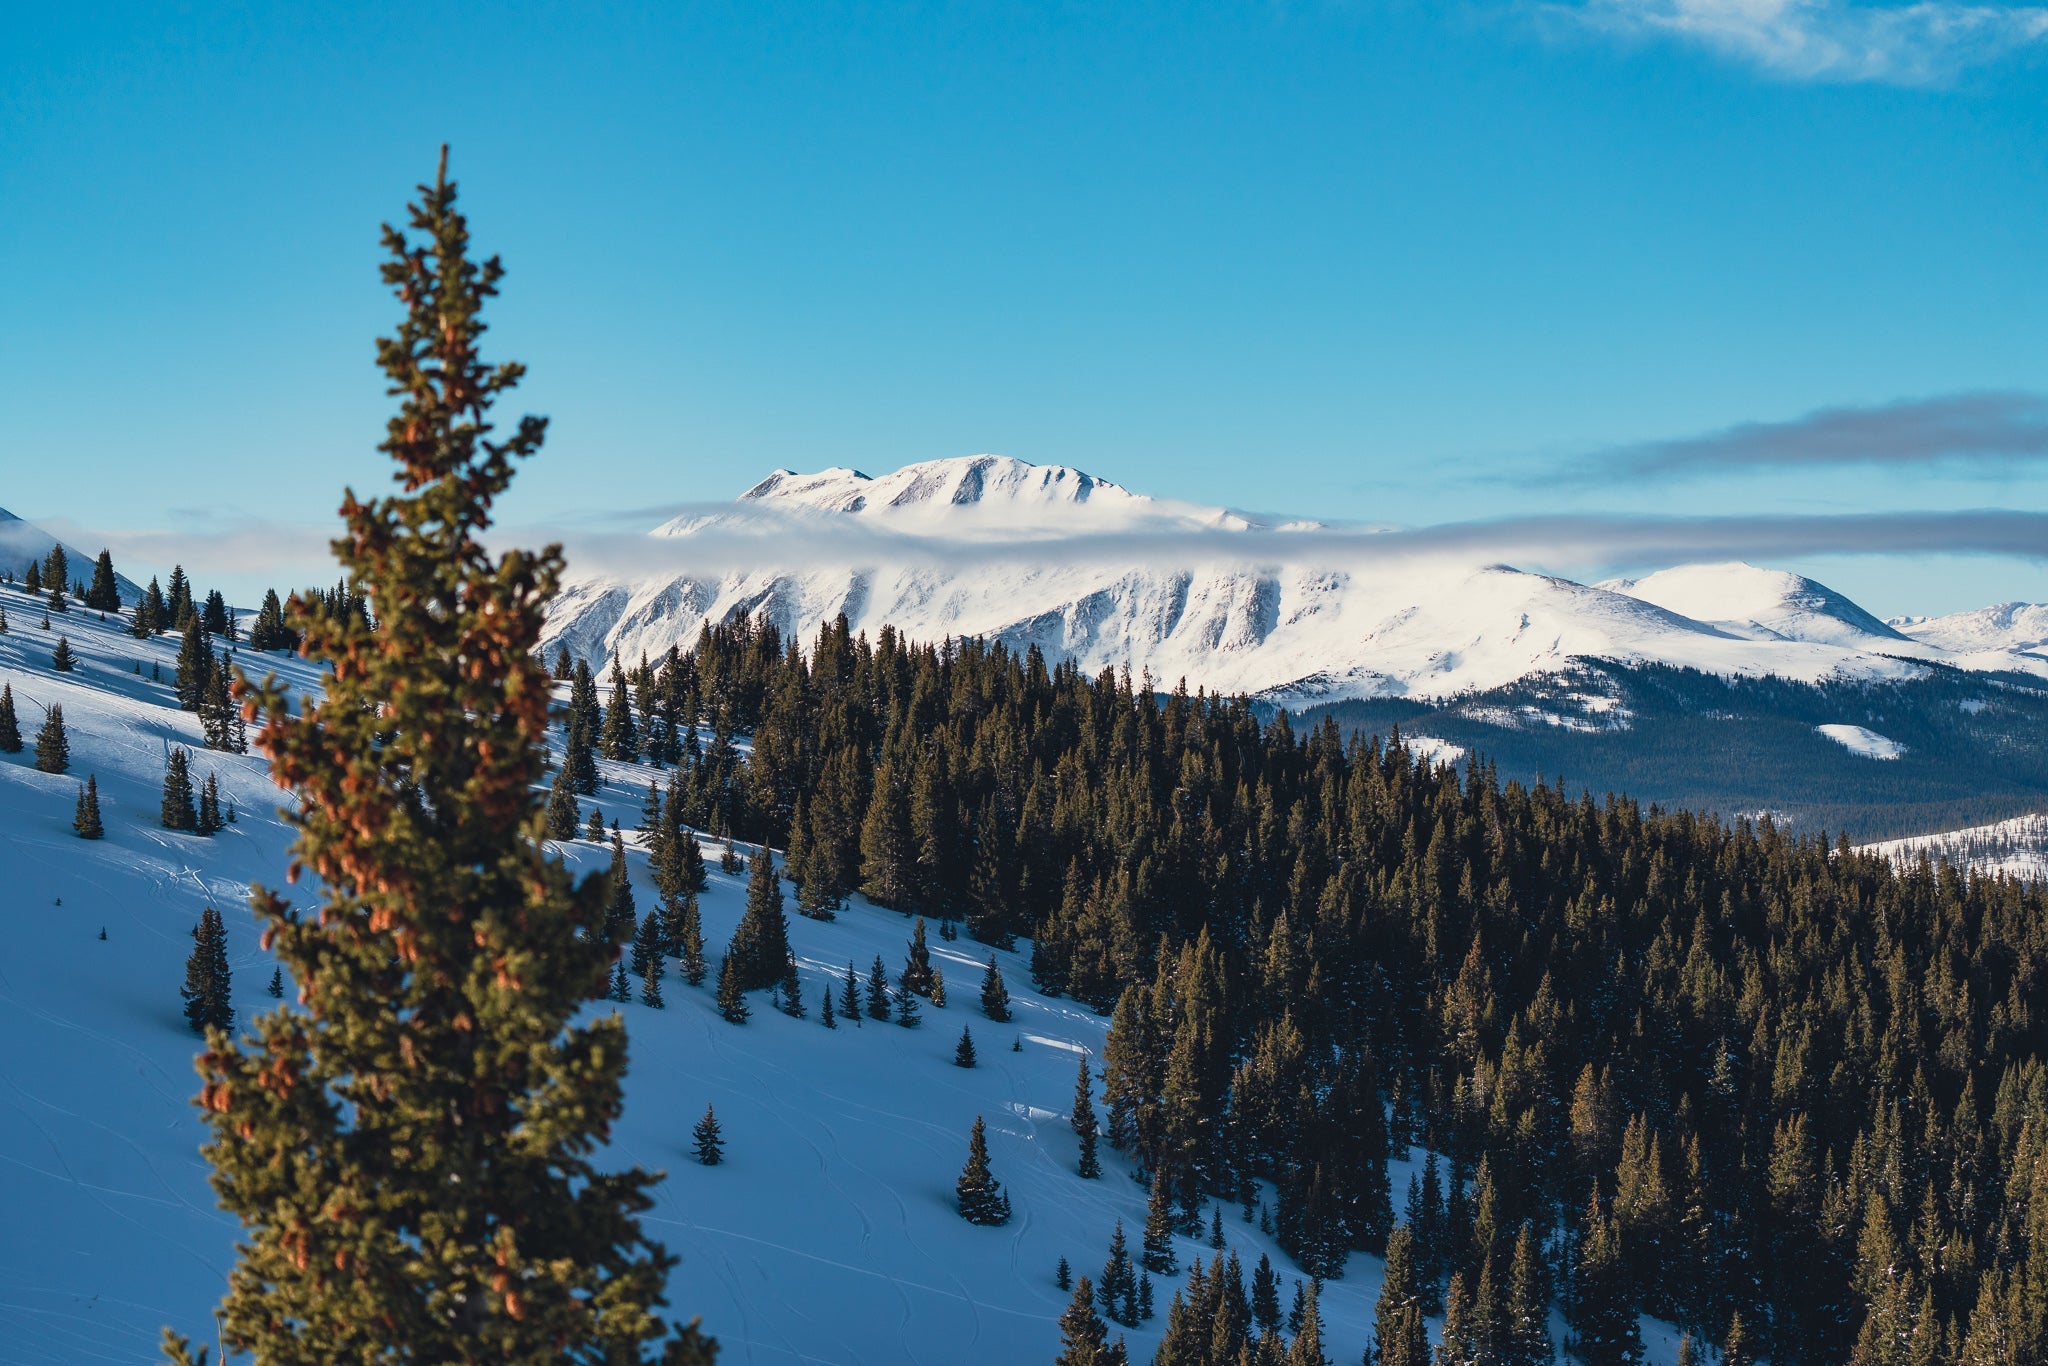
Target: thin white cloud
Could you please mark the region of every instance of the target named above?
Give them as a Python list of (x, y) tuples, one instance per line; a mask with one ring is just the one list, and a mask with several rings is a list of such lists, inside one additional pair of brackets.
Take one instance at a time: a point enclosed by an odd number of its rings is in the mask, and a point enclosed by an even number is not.
[(1921, 85), (1942, 84), (1969, 67), (1983, 65), (2048, 39), (2048, 7), (1925, 0), (1904, 4), (1858, 4), (1843, 0), (1570, 0), (1547, 8), (1596, 31), (1632, 38), (1662, 38), (1694, 43), (1783, 79)]

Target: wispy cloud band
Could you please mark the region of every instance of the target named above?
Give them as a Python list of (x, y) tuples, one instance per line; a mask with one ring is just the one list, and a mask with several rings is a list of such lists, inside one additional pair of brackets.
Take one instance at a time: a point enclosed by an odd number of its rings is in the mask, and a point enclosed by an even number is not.
[(1865, 465), (1891, 467), (1970, 465), (1993, 469), (2048, 460), (2048, 396), (2022, 392), (1975, 392), (1901, 401), (1885, 405), (1829, 407), (1786, 421), (1744, 423), (1694, 437), (1632, 444), (1595, 453), (1576, 472), (1591, 479), (1620, 475), (1679, 478), (1755, 469)]
[(1598, 31), (1626, 37), (1670, 39), (1694, 43), (1784, 79), (1924, 85), (1945, 83), (1967, 68), (1994, 61), (2023, 48), (2048, 41), (2048, 7), (1931, 0), (1905, 4), (1857, 4), (1844, 0), (1574, 0), (1549, 6), (1551, 12)]

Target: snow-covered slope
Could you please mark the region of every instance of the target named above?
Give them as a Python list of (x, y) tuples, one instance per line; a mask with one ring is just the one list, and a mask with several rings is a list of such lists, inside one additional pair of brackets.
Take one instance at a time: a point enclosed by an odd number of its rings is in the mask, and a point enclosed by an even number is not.
[[(0, 569), (19, 577), (24, 573), (29, 559), (43, 560), (60, 540), (36, 524), (0, 507)], [(87, 552), (69, 543), (63, 543), (72, 577), (90, 584), (97, 552)], [(116, 583), (124, 605), (138, 600), (142, 594), (141, 587), (117, 572)]]
[[(1057, 1352), (1058, 1259), (1092, 1275), (1118, 1219), (1136, 1239), (1147, 1194), (1113, 1153), (1103, 1180), (1080, 1180), (1068, 1117), (1078, 1058), (1099, 1056), (1108, 1022), (1079, 1005), (1030, 991), (1027, 946), (997, 955), (1013, 995), (1011, 1023), (989, 1022), (975, 1003), (986, 948), (931, 941), (953, 999), (913, 1031), (871, 1021), (824, 1030), (816, 1003), (851, 964), (901, 963), (910, 923), (858, 900), (834, 923), (790, 917), (810, 1017), (789, 1019), (757, 996), (752, 1021), (736, 1028), (718, 1017), (708, 991), (668, 978), (666, 1010), (625, 1004), (633, 1058), (611, 1160), (667, 1170), (647, 1225), (683, 1259), (669, 1285), (676, 1308), (703, 1317), (731, 1364), (953, 1362), (1040, 1366)], [(136, 642), (111, 622), (64, 622), (81, 665), (69, 675), (48, 667), (56, 634), (20, 627), (0, 636), (0, 680), (11, 684), (30, 737), (51, 703), (63, 706), (73, 757), (66, 775), (36, 773), (29, 753), (0, 756), (0, 853), (9, 948), (0, 966), (0, 1313), (10, 1366), (152, 1361), (165, 1323), (203, 1338), (231, 1262), (237, 1225), (214, 1207), (197, 1149), (205, 1134), (190, 1101), (197, 1084), (177, 990), (201, 906), (219, 906), (228, 924), (237, 1008), (245, 1017), (276, 1005), (263, 991), (273, 969), (243, 903), (250, 881), (281, 882), (288, 833), (272, 812), (279, 798), (257, 757), (203, 751), (196, 723), (168, 694), (176, 638)], [(238, 821), (211, 839), (167, 832), (156, 822), (164, 757), (171, 744), (187, 745), (237, 808)], [(1009, 1226), (975, 1229), (953, 1212), (952, 1189), (976, 1115), (987, 1120), (994, 1169), (1016, 1207)], [(1333, 1359), (1359, 1360), (1377, 1294), (1379, 1262), (1361, 1254), (1322, 1299)], [(723, 943), (743, 909), (744, 881), (715, 871), (702, 903), (707, 939)], [(598, 807), (630, 824), (653, 771), (608, 763)], [(690, 1126), (714, 1104), (729, 1144), (726, 1164), (708, 1169), (690, 1160)], [(1228, 1243), (1249, 1266), (1264, 1252), (1290, 1278), (1295, 1268), (1233, 1207), (1224, 1211)], [(98, 779), (107, 838), (81, 842), (69, 827), (79, 782)], [(318, 681), (299, 660), (243, 655), (244, 668), (274, 668), (301, 687)], [(579, 840), (561, 851), (581, 871), (602, 869), (607, 851)], [(972, 1028), (981, 1059), (973, 1071), (951, 1065), (961, 1027)], [(1149, 1360), (1161, 1320), (1129, 1333), (1135, 1361)], [(639, 849), (629, 856), (641, 909), (655, 900)], [(1670, 1335), (1648, 1324), (1654, 1361), (1671, 1360)], [(11, 620), (29, 620), (25, 596), (0, 587)], [(1398, 1198), (1411, 1169), (1404, 1160), (1391, 1172)], [(1182, 1264), (1208, 1248), (1181, 1242)]]
[(1912, 638), (1957, 654), (2007, 652), (2048, 653), (2048, 605), (2012, 602), (1935, 618), (1900, 619), (1893, 624)]
[(2001, 822), (1937, 834), (1898, 839), (1864, 846), (1867, 851), (1883, 854), (1902, 864), (1913, 864), (1923, 855), (1984, 875), (2006, 875), (2032, 881), (2048, 880), (2048, 814), (2034, 814)]
[[(1898, 678), (1919, 672), (1911, 658), (1948, 659), (1941, 648), (1904, 637), (1835, 592), (1802, 577), (1740, 565), (1701, 566), (1597, 586), (1470, 561), (1348, 554), (1373, 538), (1145, 497), (1072, 469), (983, 456), (915, 464), (877, 479), (845, 468), (804, 475), (778, 470), (730, 506), (664, 522), (616, 570), (579, 569), (550, 614), (547, 640), (597, 661), (690, 647), (702, 623), (757, 613), (805, 642), (839, 613), (870, 635), (886, 623), (920, 641), (975, 634), (1099, 670), (1108, 666), (1296, 705), (1354, 697), (1440, 697), (1493, 687), (1585, 657), (1681, 665), (1724, 674)], [(2001, 654), (1983, 666), (2048, 668)]]

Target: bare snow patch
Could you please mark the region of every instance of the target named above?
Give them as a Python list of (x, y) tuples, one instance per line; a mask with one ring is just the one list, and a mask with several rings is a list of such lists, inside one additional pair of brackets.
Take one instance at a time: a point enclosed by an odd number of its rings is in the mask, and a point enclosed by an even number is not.
[(1836, 723), (1815, 727), (1819, 733), (1864, 757), (1879, 760), (1896, 760), (1906, 752), (1906, 746), (1862, 726)]

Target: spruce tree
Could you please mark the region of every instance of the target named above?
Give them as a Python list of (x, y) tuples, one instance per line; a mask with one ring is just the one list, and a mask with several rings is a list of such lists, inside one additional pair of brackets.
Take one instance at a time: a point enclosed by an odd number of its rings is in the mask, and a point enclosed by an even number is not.
[(589, 811), (584, 831), (584, 838), (594, 843), (602, 843), (606, 833), (602, 810), (594, 806)]
[(707, 1105), (706, 1112), (693, 1128), (694, 1154), (701, 1164), (707, 1166), (721, 1165), (723, 1158), (723, 1147), (722, 1130), (711, 1105)]
[(216, 775), (209, 772), (199, 794), (193, 828), (194, 832), (203, 836), (209, 836), (219, 831), (224, 824), (219, 798)]
[(71, 672), (75, 670), (76, 657), (68, 642), (68, 636), (60, 635), (52, 656), (52, 669), (56, 672)]
[(921, 1026), (921, 1012), (916, 994), (908, 990), (899, 990), (895, 995), (896, 1005), (894, 1021), (900, 1028), (916, 1028)]
[(1054, 1360), (1054, 1366), (1127, 1366), (1127, 1356), (1121, 1340), (1114, 1344), (1109, 1343), (1107, 1326), (1095, 1310), (1095, 1288), (1085, 1275), (1075, 1281), (1068, 1307), (1060, 1316), (1061, 1350)]
[(1085, 1179), (1098, 1178), (1101, 1174), (1098, 1152), (1099, 1130), (1092, 1099), (1092, 1086), (1088, 1056), (1084, 1053), (1079, 1057), (1071, 1121), (1079, 1143), (1080, 1154), (1077, 1173)]
[(197, 614), (189, 611), (181, 624), (183, 633), (176, 665), (173, 687), (181, 708), (189, 712), (198, 712), (203, 700), (206, 683), (214, 668), (215, 661)]
[(0, 683), (0, 753), (20, 753), (24, 747), (10, 683)]
[[(658, 954), (648, 956), (640, 975), (641, 986), (640, 997), (642, 1004), (659, 1010), (665, 1006), (660, 985), (664, 971), (664, 959)], [(647, 918), (652, 923), (653, 916)]]
[(866, 1012), (868, 1017), (886, 1023), (891, 1017), (891, 992), (887, 972), (881, 957), (878, 953), (873, 962), (867, 986)]
[(198, 824), (198, 813), (189, 774), (188, 752), (182, 747), (174, 747), (169, 753), (162, 790), (160, 821), (164, 828), (177, 831), (196, 831)]
[(801, 980), (795, 958), (791, 956), (785, 960), (785, 971), (779, 985), (782, 1011), (793, 1018), (805, 1018), (807, 1013), (802, 998)]
[(632, 1001), (631, 979), (627, 969), (625, 956), (621, 954), (613, 963), (610, 972), (609, 986), (606, 993), (607, 999), (623, 1004)]
[(974, 1224), (992, 1226), (1007, 1223), (1011, 1213), (1010, 1203), (990, 1171), (983, 1119), (978, 1115), (970, 1134), (969, 1156), (956, 1185), (956, 1203), (961, 1217)]
[(28, 564), (22, 581), (23, 591), (32, 596), (39, 596), (42, 590), (42, 576), (41, 565), (37, 560), (31, 559)]
[(907, 948), (905, 966), (899, 978), (899, 985), (904, 992), (928, 998), (933, 994), (934, 978), (927, 940), (926, 923), (922, 915), (914, 919), (912, 938)]
[(1755, 1366), (1756, 1361), (1748, 1330), (1739, 1311), (1732, 1313), (1723, 1341), (1721, 1366)]
[(745, 908), (733, 934), (731, 953), (743, 991), (774, 986), (782, 979), (790, 953), (784, 899), (772, 852), (762, 847), (753, 858)]
[(49, 588), (54, 592), (61, 593), (70, 580), (68, 553), (61, 543), (55, 543), (40, 565), (42, 585)]
[(187, 962), (185, 983), (182, 992), (186, 1020), (194, 1032), (203, 1036), (211, 1029), (226, 1032), (234, 1027), (235, 1016), (231, 996), (231, 972), (226, 950), (226, 933), (224, 923), (218, 911), (210, 906), (203, 908), (201, 919), (193, 934), (194, 946)]
[(1405, 1222), (1397, 1224), (1389, 1238), (1381, 1291), (1376, 1305), (1374, 1330), (1378, 1366), (1429, 1366), (1430, 1350), (1417, 1283), (1413, 1233)]
[(543, 764), (548, 688), (532, 656), (562, 565), (559, 551), (489, 553), (479, 539), (519, 460), (539, 449), (544, 422), (526, 417), (507, 440), (494, 439), (486, 413), (522, 370), (479, 360), (480, 304), (497, 290), (498, 262), (473, 264), (444, 164), (411, 215), (416, 238), (387, 227), (385, 277), (409, 310), (395, 338), (379, 342), (379, 360), (403, 404), (382, 447), (397, 463), (398, 493), (342, 505), (349, 532), (333, 544), (351, 590), (375, 612), (295, 610), (308, 658), (332, 663), (322, 696), (293, 708), (274, 679), (251, 691), (275, 777), (297, 795), (295, 861), (319, 878), (323, 911), (309, 917), (262, 888), (253, 897), (268, 945), (299, 982), (305, 1007), (266, 1013), (246, 1047), (213, 1033), (201, 1062), (215, 1191), (246, 1226), (219, 1325), (226, 1346), (264, 1361), (390, 1361), (396, 1344), (408, 1361), (523, 1366), (569, 1361), (642, 1362), (651, 1343), (667, 1366), (707, 1363), (714, 1349), (691, 1325), (674, 1334), (657, 1314), (671, 1257), (638, 1226), (653, 1178), (637, 1170), (605, 1174), (591, 1160), (621, 1111), (627, 1039), (617, 1015), (576, 1019), (602, 985), (611, 950), (597, 934), (605, 891), (601, 876), (577, 881), (540, 843), (546, 828), (532, 790)]
[(272, 977), (266, 988), (266, 994), (275, 999), (282, 999), (284, 990), (281, 968), (274, 967)]
[(821, 988), (820, 1018), (824, 1028), (837, 1030), (837, 1015), (831, 981), (829, 976)]
[(1555, 1358), (1548, 1328), (1550, 1286), (1539, 1243), (1530, 1221), (1523, 1220), (1513, 1247), (1506, 1328), (1507, 1366), (1546, 1366)]
[(565, 766), (556, 773), (545, 810), (544, 823), (546, 838), (560, 842), (574, 841), (579, 833), (580, 813), (574, 788), (568, 770)]
[(73, 824), (74, 831), (81, 839), (96, 840), (104, 837), (104, 831), (97, 792), (96, 775), (88, 775), (87, 782), (79, 790)]
[(862, 995), (857, 971), (853, 963), (849, 961), (840, 1000), (840, 1011), (843, 1016), (851, 1021), (858, 1027), (862, 1017)]
[(1151, 1184), (1141, 1246), (1141, 1260), (1146, 1270), (1170, 1275), (1179, 1269), (1172, 1242), (1176, 1224), (1171, 1195), (1170, 1182), (1164, 1170), (1155, 1170)]
[(957, 1044), (953, 1061), (956, 1066), (969, 1069), (975, 1068), (977, 1061), (970, 1028), (963, 1026), (963, 1031)]
[(639, 756), (639, 745), (624, 677), (615, 656), (613, 661), (611, 701), (606, 711), (600, 740), (605, 757), (614, 761), (631, 762)]
[(52, 703), (48, 708), (36, 738), (34, 768), (45, 773), (60, 774), (66, 771), (69, 765), (69, 745), (61, 704)]
[(669, 930), (670, 942), (677, 951), (684, 979), (691, 986), (701, 985), (707, 973), (700, 913), (695, 892), (686, 892), (678, 906)]
[[(609, 943), (616, 946), (632, 938), (639, 923), (622, 837), (614, 835), (611, 842), (611, 854), (606, 877), (608, 892), (604, 921), (604, 930)], [(642, 951), (636, 943), (635, 972), (640, 971)], [(654, 933), (657, 940), (657, 952), (661, 947), (658, 928)], [(651, 926), (656, 918), (650, 915), (648, 922)]]
[(1589, 1366), (1636, 1366), (1644, 1357), (1639, 1325), (1630, 1295), (1631, 1281), (1628, 1266), (1623, 1257), (1620, 1234), (1612, 1217), (1603, 1211), (1596, 1186), (1585, 1213), (1579, 1252), (1574, 1271), (1570, 1319), (1577, 1354)]
[(84, 603), (88, 608), (105, 612), (119, 611), (121, 605), (116, 577), (109, 550), (103, 548), (96, 560), (91, 584), (84, 596)]
[(716, 1004), (723, 1018), (730, 1023), (742, 1024), (749, 1018), (751, 1011), (732, 965), (732, 958), (729, 953), (720, 959), (716, 992)]
[(1072, 1274), (1068, 1260), (1065, 1256), (1061, 1256), (1058, 1261), (1055, 1273), (1055, 1285), (1062, 1290), (1070, 1290), (1072, 1285)]
[(1010, 997), (995, 957), (992, 953), (989, 958), (980, 991), (981, 1006), (986, 1016), (992, 1020), (1004, 1023), (1011, 1018)]

